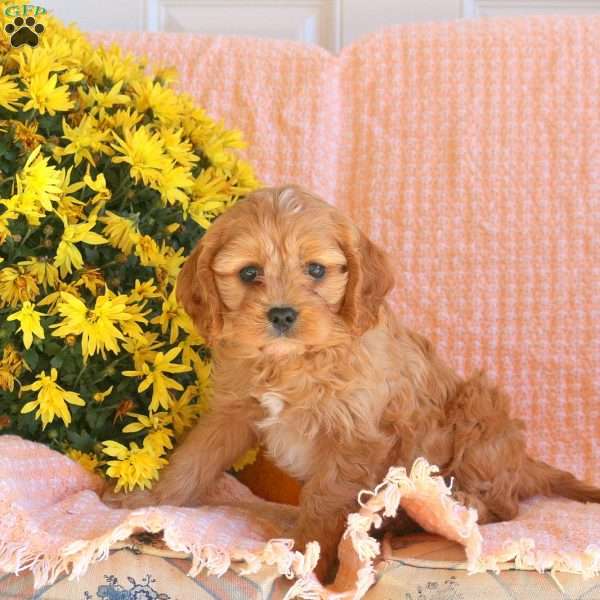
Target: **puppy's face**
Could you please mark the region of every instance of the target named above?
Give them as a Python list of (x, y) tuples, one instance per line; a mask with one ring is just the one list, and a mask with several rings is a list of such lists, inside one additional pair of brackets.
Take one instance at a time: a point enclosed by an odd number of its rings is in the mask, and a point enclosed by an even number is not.
[(199, 330), (212, 343), (222, 340), (233, 342), (250, 354), (297, 354), (343, 343), (351, 336), (362, 333), (376, 322), (378, 310), (383, 298), (393, 283), (384, 255), (337, 211), (322, 201), (296, 187), (257, 191), (222, 215), (204, 236), (184, 266), (177, 284), (178, 296)]

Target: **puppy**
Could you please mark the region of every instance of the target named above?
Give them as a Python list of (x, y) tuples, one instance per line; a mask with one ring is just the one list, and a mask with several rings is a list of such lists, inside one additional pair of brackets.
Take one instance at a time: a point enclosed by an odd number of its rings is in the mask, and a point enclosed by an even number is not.
[(393, 286), (393, 275), (384, 253), (337, 210), (299, 187), (285, 187), (256, 191), (216, 220), (187, 260), (177, 281), (177, 295), (198, 329), (211, 345), (214, 365), (214, 394), (211, 413), (203, 418), (176, 450), (150, 497), (132, 495), (124, 504), (157, 503), (181, 505), (199, 504), (218, 476), (248, 449), (260, 442), (277, 465), (303, 482), (299, 522), (289, 534), (300, 548), (313, 539), (320, 542), (323, 559), (318, 572), (322, 576), (331, 564), (348, 514), (356, 509), (359, 490), (376, 486), (392, 464), (409, 468), (419, 455), (441, 468), (443, 475), (455, 477), (455, 497), (478, 510), (480, 524), (516, 517), (520, 500), (537, 494), (560, 495), (580, 501), (600, 502), (600, 491), (527, 455), (522, 421), (510, 417), (508, 398), (479, 372), (464, 381), (442, 362), (426, 338), (400, 325), (384, 300)]

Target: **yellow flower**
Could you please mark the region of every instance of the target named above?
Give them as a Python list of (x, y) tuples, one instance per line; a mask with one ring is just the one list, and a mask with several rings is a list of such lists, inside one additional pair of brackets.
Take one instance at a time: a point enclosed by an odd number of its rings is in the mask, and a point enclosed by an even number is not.
[(194, 106), (193, 99), (189, 96), (184, 95), (181, 99), (182, 105), (187, 118), (182, 120), (182, 125), (184, 132), (190, 139), (195, 147), (201, 147), (214, 133), (216, 125), (207, 114), (204, 109)]
[(166, 65), (156, 67), (154, 71), (154, 78), (169, 85), (175, 82), (179, 79), (179, 75), (177, 71), (174, 67)]
[(122, 49), (118, 46), (114, 45), (108, 48), (99, 47), (94, 53), (93, 61), (100, 66), (100, 72), (95, 76), (100, 82), (105, 78), (111, 81), (121, 81), (140, 80), (144, 74), (144, 63), (137, 58), (130, 54), (124, 56)]
[(29, 273), (25, 272), (22, 268), (16, 269), (12, 267), (6, 267), (0, 271), (0, 305), (5, 305), (16, 306), (20, 303), (27, 301), (33, 301), (39, 293), (38, 281)]
[(11, 393), (14, 389), (15, 377), (6, 366), (0, 364), (0, 390), (11, 391)]
[(79, 292), (78, 287), (81, 285), (79, 281), (66, 283), (62, 281), (59, 281), (55, 290), (43, 298), (38, 304), (41, 306), (49, 306), (49, 314), (56, 314), (56, 306), (65, 293), (79, 298)]
[(122, 323), (122, 328), (123, 332), (128, 338), (132, 338), (134, 339), (143, 337), (144, 333), (142, 329), (138, 324), (139, 323), (147, 324), (147, 320), (144, 315), (148, 314), (151, 310), (144, 310), (144, 304), (139, 304), (135, 302), (132, 302), (130, 297), (127, 297), (127, 303), (126, 312), (130, 315), (130, 319)]
[(65, 390), (56, 383), (57, 377), (57, 370), (52, 367), (50, 376), (47, 376), (44, 371), (36, 376), (36, 381), (32, 384), (22, 387), (22, 391), (38, 391), (37, 399), (27, 403), (22, 407), (21, 412), (25, 414), (31, 412), (37, 408), (35, 419), (42, 418), (43, 429), (57, 417), (61, 419), (67, 427), (71, 422), (71, 416), (67, 403), (79, 406), (85, 406), (85, 402), (77, 393)]
[(27, 160), (23, 169), (16, 177), (18, 194), (22, 197), (26, 196), (38, 203), (47, 211), (51, 211), (53, 208), (52, 202), (58, 202), (61, 194), (61, 185), (63, 177), (61, 173), (54, 167), (48, 165), (49, 158), (41, 155), (41, 146), (39, 146), (32, 151)]
[(71, 68), (59, 74), (59, 79), (60, 83), (66, 84), (79, 82), (84, 78), (84, 74), (77, 69)]
[(100, 127), (115, 130), (119, 129), (126, 130), (134, 128), (144, 116), (132, 109), (124, 109), (118, 110), (110, 114), (102, 108), (99, 113)]
[(157, 182), (151, 185), (161, 194), (161, 199), (165, 205), (171, 205), (180, 204), (186, 210), (189, 203), (188, 191), (190, 193), (194, 183), (191, 173), (186, 169), (180, 166), (175, 166), (172, 162), (161, 172)]
[(130, 220), (120, 216), (110, 211), (106, 211), (104, 216), (100, 217), (99, 221), (104, 224), (103, 232), (107, 237), (111, 245), (126, 254), (131, 254), (135, 244), (139, 241), (140, 235), (135, 224)]
[(82, 267), (83, 263), (83, 258), (80, 251), (75, 244), (81, 242), (96, 245), (108, 243), (108, 240), (100, 235), (91, 231), (95, 226), (96, 222), (93, 219), (91, 222), (72, 225), (67, 223), (63, 218), (65, 228), (58, 246), (54, 264), (59, 268), (62, 279), (72, 272), (73, 268), (78, 269)]
[(0, 65), (0, 106), (10, 111), (14, 111), (21, 107), (17, 101), (24, 96), (15, 80), (18, 79), (13, 75), (2, 75), (3, 67)]
[(87, 470), (93, 473), (97, 473), (97, 470), (100, 465), (100, 461), (98, 459), (94, 454), (90, 453), (85, 453), (80, 451), (73, 448), (67, 449), (66, 455), (72, 459), (77, 462)]
[(103, 275), (101, 269), (97, 268), (86, 268), (81, 274), (78, 282), (79, 282), (91, 292), (95, 296), (97, 295), (98, 287), (104, 287), (106, 283)]
[(156, 430), (163, 429), (171, 423), (171, 418), (169, 414), (165, 412), (159, 412), (151, 415), (144, 415), (136, 413), (128, 413), (128, 416), (136, 418), (136, 421), (131, 423), (125, 427), (121, 430), (126, 433), (136, 433), (145, 429), (152, 429)]
[(197, 346), (204, 345), (206, 344), (205, 340), (198, 334), (195, 331), (188, 335), (184, 336), (183, 340), (178, 344), (182, 349), (182, 363), (192, 367), (196, 362), (203, 363), (202, 359), (198, 353)]
[(144, 378), (138, 387), (138, 392), (143, 392), (152, 386), (152, 399), (150, 405), (150, 409), (153, 413), (161, 406), (167, 410), (171, 397), (168, 389), (183, 390), (182, 384), (165, 375), (165, 373), (183, 373), (191, 370), (191, 368), (185, 365), (170, 363), (181, 353), (181, 348), (173, 348), (166, 353), (158, 352), (155, 357), (151, 365), (144, 363), (141, 370), (123, 371), (123, 375), (130, 377), (142, 377)]
[(176, 251), (171, 247), (167, 245), (163, 242), (161, 249), (161, 254), (164, 258), (162, 267), (166, 272), (168, 281), (171, 285), (175, 285), (177, 278), (186, 259), (184, 255), (184, 249), (182, 248)]
[(30, 152), (38, 146), (40, 146), (45, 140), (43, 136), (37, 133), (39, 125), (37, 121), (33, 121), (28, 123), (24, 123), (15, 120), (11, 122), (14, 128), (14, 133), (15, 139), (19, 141), (26, 151)]
[(23, 268), (25, 272), (31, 274), (45, 289), (49, 288), (55, 288), (59, 280), (59, 276), (58, 269), (51, 263), (47, 257), (31, 257), (26, 260), (18, 262), (17, 265)]
[(96, 392), (92, 397), (95, 402), (99, 404), (103, 402), (104, 402), (105, 398), (110, 395), (113, 389), (113, 386), (110, 386), (108, 389), (103, 392)]
[(21, 310), (11, 314), (7, 319), (7, 321), (19, 320), (20, 326), (16, 332), (22, 331), (23, 335), (23, 342), (26, 349), (29, 349), (33, 341), (33, 335), (41, 339), (45, 338), (44, 330), (41, 324), (40, 317), (45, 315), (35, 310), (35, 305), (28, 301), (24, 301)]
[(24, 366), (24, 362), (21, 356), (10, 344), (6, 344), (3, 351), (3, 356), (0, 362), (0, 389), (5, 390), (13, 391), (14, 389), (15, 378), (19, 376)]
[(180, 328), (191, 335), (194, 331), (194, 327), (191, 319), (182, 306), (178, 304), (175, 294), (175, 290), (173, 290), (167, 299), (163, 300), (161, 313), (150, 322), (161, 326), (161, 331), (164, 335), (170, 329), (170, 343), (172, 344), (178, 339)]
[(194, 371), (197, 378), (198, 385), (205, 395), (207, 395), (210, 393), (212, 382), (211, 378), (212, 368), (212, 364), (209, 362), (199, 361), (195, 361), (193, 367), (194, 365)]
[(70, 127), (65, 118), (63, 120), (63, 138), (71, 142), (65, 147), (60, 150), (61, 156), (74, 155), (74, 162), (76, 166), (80, 164), (82, 160), (86, 160), (91, 164), (95, 166), (95, 160), (94, 155), (102, 154), (113, 155), (113, 150), (106, 142), (111, 141), (111, 134), (110, 130), (100, 130), (98, 122), (92, 115), (84, 115), (77, 127)]
[(223, 212), (229, 200), (229, 185), (226, 179), (214, 169), (209, 167), (196, 178), (192, 191), (193, 200), (189, 206), (189, 216), (206, 229), (210, 226), (211, 218)]
[(154, 284), (154, 280), (153, 279), (143, 282), (141, 282), (136, 278), (134, 286), (129, 296), (132, 302), (142, 301), (147, 299), (151, 299), (160, 297), (160, 294)]
[(259, 181), (255, 176), (249, 163), (242, 160), (237, 160), (234, 167), (232, 168), (229, 183), (229, 193), (236, 196), (243, 196), (256, 189), (261, 185)]
[(152, 266), (156, 267), (165, 265), (165, 257), (162, 255), (158, 245), (154, 239), (147, 235), (144, 235), (139, 237), (135, 247), (135, 253), (140, 259), (141, 264), (144, 266)]
[(117, 480), (115, 492), (125, 489), (130, 492), (136, 487), (143, 489), (151, 487), (151, 481), (158, 479), (158, 471), (167, 464), (167, 460), (157, 455), (152, 448), (145, 444), (141, 448), (135, 443), (131, 443), (129, 448), (117, 442), (111, 440), (103, 442), (104, 453), (116, 459), (107, 462), (108, 468), (107, 475)]
[(98, 352), (106, 359), (106, 349), (116, 354), (120, 351), (118, 341), (126, 339), (117, 326), (133, 317), (127, 312), (126, 296), (117, 296), (111, 299), (108, 295), (97, 296), (94, 309), (88, 309), (82, 300), (68, 293), (62, 293), (57, 308), (59, 314), (64, 318), (61, 322), (50, 326), (57, 329), (52, 335), (63, 337), (70, 334), (75, 335), (82, 335), (82, 348), (84, 360)]
[[(210, 210), (207, 206), (207, 204), (199, 201), (194, 201), (190, 203), (189, 210), (189, 216), (204, 229), (208, 229), (210, 227), (212, 219), (216, 214), (214, 210)], [(219, 204), (219, 208), (223, 207)]]
[(7, 200), (0, 200), (0, 205), (5, 207), (4, 213), (0, 214), (0, 246), (5, 242), (7, 238), (11, 236), (10, 225), (10, 221), (18, 218), (18, 213), (11, 209), (11, 205), (17, 204), (13, 201)]
[(17, 52), (12, 54), (12, 58), (19, 64), (19, 74), (25, 81), (29, 81), (34, 77), (48, 76), (49, 72), (59, 72), (68, 69), (64, 62), (65, 54), (57, 52), (55, 47), (52, 51), (46, 46), (40, 46), (33, 48), (25, 45)]
[(159, 412), (148, 416), (135, 413), (128, 413), (128, 416), (135, 417), (138, 421), (131, 423), (122, 429), (123, 433), (136, 433), (145, 429), (153, 430), (144, 438), (144, 446), (148, 446), (157, 454), (162, 454), (168, 449), (172, 449), (173, 445), (171, 439), (174, 434), (168, 427), (172, 420), (171, 416), (165, 412)]
[(146, 331), (142, 336), (128, 339), (123, 345), (124, 350), (133, 357), (134, 367), (137, 371), (141, 371), (145, 362), (153, 362), (156, 356), (156, 350), (164, 345), (161, 341), (157, 341), (159, 337), (157, 333)]
[(232, 466), (232, 469), (237, 472), (243, 470), (247, 466), (254, 463), (256, 459), (258, 452), (258, 448), (254, 448), (249, 450), (243, 455), (234, 462)]
[(181, 119), (183, 108), (176, 93), (171, 89), (163, 86), (159, 83), (153, 83), (151, 79), (147, 78), (143, 81), (133, 82), (132, 87), (135, 97), (135, 107), (140, 113), (144, 113), (146, 110), (151, 109), (156, 117), (162, 122), (170, 123)]
[[(33, 195), (27, 194), (16, 194), (9, 199), (0, 201), (7, 208), (7, 212), (0, 216), (3, 222), (14, 219), (13, 215), (17, 217), (22, 214), (26, 219), (29, 225), (37, 226), (45, 216), (46, 212)], [(4, 226), (3, 238), (7, 238), (10, 232), (6, 223)]]
[(168, 160), (164, 153), (163, 144), (158, 133), (151, 133), (145, 126), (134, 131), (130, 129), (124, 130), (124, 139), (112, 132), (117, 142), (111, 145), (119, 155), (113, 156), (112, 161), (116, 163), (124, 162), (131, 165), (130, 172), (131, 177), (137, 182), (141, 179), (145, 185), (157, 184), (160, 179), (162, 171), (168, 167)]
[(41, 114), (48, 112), (50, 116), (54, 116), (57, 111), (68, 111), (74, 107), (74, 103), (69, 97), (69, 89), (67, 85), (57, 85), (57, 75), (55, 72), (49, 79), (47, 73), (41, 73), (33, 76), (27, 83), (27, 89), (30, 99), (23, 107), (24, 112), (34, 108)]
[(199, 160), (199, 156), (194, 153), (192, 144), (188, 141), (184, 141), (183, 137), (184, 135), (183, 129), (174, 130), (164, 127), (160, 131), (161, 138), (164, 144), (167, 154), (179, 165), (187, 169), (192, 169)]
[(187, 386), (185, 390), (178, 400), (171, 400), (169, 407), (169, 413), (171, 417), (176, 436), (180, 436), (183, 432), (194, 424), (200, 414), (204, 412), (207, 408), (204, 403), (197, 401), (200, 399), (198, 386)]
[[(85, 202), (79, 200), (71, 195), (85, 187), (85, 182), (79, 181), (71, 182), (71, 177), (73, 170), (72, 166), (65, 170), (61, 170), (61, 195), (59, 201), (58, 206), (55, 210), (60, 216), (64, 217), (66, 221), (75, 222), (85, 217), (84, 214)], [(89, 215), (88, 220), (93, 220), (93, 216)]]
[(173, 431), (167, 428), (160, 428), (162, 429), (157, 429), (147, 434), (144, 439), (144, 446), (150, 448), (155, 454), (160, 455), (173, 448), (173, 444), (171, 439), (174, 435)]
[(88, 187), (98, 193), (91, 200), (92, 203), (105, 202), (111, 199), (112, 193), (107, 186), (105, 175), (100, 173), (95, 180), (91, 176), (88, 171), (84, 176), (83, 181)]
[(195, 200), (200, 200), (205, 203), (215, 201), (220, 207), (228, 198), (228, 183), (224, 176), (212, 167), (209, 167), (201, 172), (194, 182), (193, 191), (193, 196)]
[(119, 105), (125, 105), (130, 103), (131, 99), (128, 95), (120, 93), (124, 81), (117, 81), (109, 91), (105, 92), (100, 91), (96, 85), (87, 94), (81, 93), (86, 106), (91, 106), (93, 111), (96, 111), (100, 108), (107, 109)]
[(228, 149), (233, 148), (241, 149), (247, 146), (240, 131), (233, 131), (218, 131), (202, 144), (202, 150), (214, 167), (227, 170), (231, 170), (238, 158)]

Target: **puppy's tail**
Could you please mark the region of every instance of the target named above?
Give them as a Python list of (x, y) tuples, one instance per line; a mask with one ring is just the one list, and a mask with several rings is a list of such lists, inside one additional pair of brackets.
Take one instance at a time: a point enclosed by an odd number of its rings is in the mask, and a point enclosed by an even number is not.
[(522, 481), (523, 485), (521, 496), (523, 498), (538, 494), (543, 494), (549, 496), (559, 496), (582, 502), (600, 503), (600, 489), (578, 479), (570, 473), (551, 466), (544, 462), (535, 460), (527, 457), (525, 467), (525, 476)]

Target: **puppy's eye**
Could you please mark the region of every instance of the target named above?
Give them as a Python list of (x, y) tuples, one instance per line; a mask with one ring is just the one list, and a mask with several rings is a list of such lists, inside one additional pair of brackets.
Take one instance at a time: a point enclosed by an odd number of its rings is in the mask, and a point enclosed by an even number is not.
[(242, 281), (246, 283), (251, 283), (256, 280), (260, 273), (259, 268), (255, 266), (246, 266), (239, 271), (239, 276)]
[(320, 279), (324, 277), (326, 270), (325, 266), (317, 263), (309, 263), (308, 268), (308, 274), (315, 279)]

